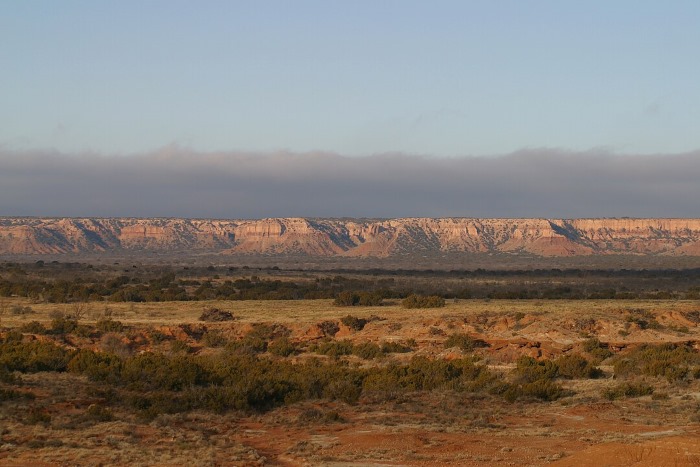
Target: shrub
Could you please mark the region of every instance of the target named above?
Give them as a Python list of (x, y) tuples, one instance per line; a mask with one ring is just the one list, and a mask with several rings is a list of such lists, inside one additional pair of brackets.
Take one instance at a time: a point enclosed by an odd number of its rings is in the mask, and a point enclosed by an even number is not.
[(267, 349), (271, 354), (279, 356), (286, 357), (297, 353), (298, 351), (297, 346), (291, 341), (286, 337), (281, 337), (276, 339), (269, 343)]
[(0, 345), (0, 366), (4, 366), (10, 371), (17, 371), (25, 373), (30, 373), (44, 371), (65, 371), (68, 363), (73, 356), (74, 352), (49, 342), (31, 341), (33, 342), (6, 342)]
[(413, 351), (417, 345), (414, 339), (403, 342), (389, 341), (382, 343), (381, 349), (382, 353), (407, 353)]
[(558, 375), (558, 365), (553, 361), (549, 360), (539, 361), (534, 358), (526, 356), (521, 356), (516, 363), (516, 367), (513, 371), (516, 382), (521, 383), (532, 383), (541, 380), (554, 380)]
[(180, 340), (173, 340), (170, 345), (170, 348), (171, 352), (176, 353), (188, 353), (191, 351), (191, 347), (185, 342)]
[(84, 415), (85, 419), (90, 421), (101, 422), (106, 422), (114, 420), (114, 416), (111, 410), (105, 407), (95, 404), (91, 404), (86, 411)]
[(12, 329), (12, 330), (7, 331), (4, 337), (3, 341), (7, 343), (17, 342), (17, 343), (22, 341), (23, 339), (23, 334), (20, 332), (16, 330)]
[(144, 353), (129, 358), (123, 361), (121, 376), (121, 384), (143, 391), (156, 390), (180, 391), (184, 388), (196, 385), (203, 385), (208, 381), (207, 372), (196, 357), (188, 355), (180, 355), (172, 357), (168, 357), (162, 354)]
[(198, 320), (213, 322), (230, 321), (234, 319), (233, 315), (230, 312), (216, 308), (206, 308), (200, 316)]
[(503, 395), (507, 401), (512, 402), (522, 399), (538, 399), (544, 401), (553, 401), (565, 396), (572, 394), (565, 390), (558, 384), (552, 381), (544, 379), (539, 379), (528, 383), (510, 385)]
[(47, 331), (44, 325), (37, 321), (32, 321), (22, 325), (19, 330), (24, 333), (35, 334), (43, 334)]
[(53, 334), (60, 335), (69, 334), (77, 328), (78, 324), (77, 320), (72, 319), (65, 317), (57, 317), (52, 320), (50, 332)]
[(35, 313), (35, 311), (29, 306), (14, 305), (10, 308), (10, 312), (14, 315), (26, 315)]
[(472, 351), (476, 346), (476, 342), (473, 338), (466, 334), (462, 333), (458, 333), (450, 335), (446, 341), (445, 340), (444, 346), (446, 349), (454, 347), (457, 347), (464, 351)]
[(122, 322), (109, 318), (105, 319), (102, 319), (96, 322), (96, 329), (102, 333), (112, 332), (119, 333), (124, 331), (124, 326)]
[(102, 352), (96, 352), (82, 348), (68, 363), (67, 368), (71, 372), (85, 375), (89, 379), (93, 381), (100, 381), (115, 382), (119, 381), (122, 367), (122, 359), (116, 355)]
[(580, 355), (575, 354), (560, 357), (555, 362), (558, 368), (558, 376), (563, 378), (570, 379), (597, 378), (602, 376), (602, 371), (591, 364), (590, 362)]
[(19, 378), (10, 371), (6, 365), (0, 365), (0, 382), (10, 384), (14, 384), (19, 382)]
[(317, 325), (320, 331), (326, 336), (333, 337), (340, 330), (339, 326), (337, 322), (328, 320), (322, 322)]
[(688, 345), (684, 344), (665, 343), (656, 345), (644, 345), (628, 353), (623, 357), (616, 358), (614, 362), (614, 368), (616, 376), (635, 376), (639, 374), (656, 377), (664, 377), (670, 382), (682, 381), (692, 372), (691, 368), (700, 366), (700, 354)]
[(31, 424), (37, 424), (48, 425), (51, 421), (51, 416), (46, 408), (32, 407), (27, 414), (26, 423)]
[(445, 306), (445, 298), (436, 295), (428, 296), (424, 296), (415, 294), (411, 294), (402, 301), (402, 306), (407, 309), (424, 308), (439, 308)]
[(0, 403), (6, 401), (19, 399), (24, 397), (33, 398), (29, 394), (31, 393), (23, 393), (13, 389), (6, 389), (0, 388)]
[(167, 335), (160, 331), (156, 330), (150, 330), (148, 333), (148, 337), (151, 343), (154, 344), (158, 344), (164, 342), (164, 341), (170, 339)]
[(608, 345), (601, 343), (597, 338), (593, 338), (587, 340), (583, 342), (583, 349), (593, 357), (594, 357), (595, 361), (599, 363), (613, 355), (613, 352), (609, 350)]
[(377, 292), (357, 292), (345, 291), (339, 293), (333, 302), (337, 306), (381, 306), (382, 304), (383, 298), (381, 294)]
[(100, 340), (100, 349), (106, 352), (124, 357), (129, 356), (132, 352), (131, 346), (128, 342), (124, 342), (123, 337), (115, 333), (106, 333)]
[(213, 348), (225, 346), (228, 342), (228, 339), (224, 336), (222, 330), (208, 330), (202, 337), (202, 342), (205, 346)]
[(355, 331), (359, 331), (363, 329), (367, 322), (366, 319), (359, 318), (349, 315), (341, 318), (341, 322), (346, 326)]
[(613, 400), (623, 398), (634, 398), (652, 394), (654, 391), (653, 387), (644, 383), (635, 383), (625, 382), (610, 388), (608, 388), (603, 391), (603, 396), (609, 400)]
[(76, 336), (85, 338), (90, 337), (91, 337), (93, 333), (93, 329), (90, 326), (82, 324), (79, 324), (75, 329), (73, 332)]
[(286, 327), (280, 324), (274, 324), (256, 323), (252, 325), (252, 329), (247, 333), (246, 337), (260, 339), (267, 341), (282, 337), (288, 337), (292, 332)]
[(316, 348), (316, 353), (333, 357), (338, 357), (351, 354), (353, 350), (353, 345), (351, 341), (347, 340), (340, 341), (329, 341), (320, 343)]
[(248, 335), (241, 340), (229, 342), (225, 347), (227, 353), (232, 353), (238, 355), (251, 355), (266, 352), (268, 347), (268, 341), (261, 338)]
[(364, 342), (353, 346), (352, 353), (357, 356), (363, 359), (368, 360), (374, 359), (382, 355), (382, 351), (380, 347), (376, 344), (371, 342)]

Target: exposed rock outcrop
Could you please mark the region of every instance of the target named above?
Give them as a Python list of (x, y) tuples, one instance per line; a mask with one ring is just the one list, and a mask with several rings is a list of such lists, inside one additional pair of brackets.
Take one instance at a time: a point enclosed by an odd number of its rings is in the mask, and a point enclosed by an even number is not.
[(621, 254), (630, 255), (679, 255), (700, 256), (700, 219), (519, 219), (425, 218), (384, 219), (380, 220), (280, 218), (255, 220), (227, 220), (100, 218), (2, 218), (0, 222), (0, 254), (37, 254), (92, 253), (128, 251), (185, 252), (198, 251), (225, 254), (304, 254), (314, 256), (352, 256), (385, 257), (409, 254), (452, 252), (477, 253), (531, 254), (537, 256), (564, 256)]

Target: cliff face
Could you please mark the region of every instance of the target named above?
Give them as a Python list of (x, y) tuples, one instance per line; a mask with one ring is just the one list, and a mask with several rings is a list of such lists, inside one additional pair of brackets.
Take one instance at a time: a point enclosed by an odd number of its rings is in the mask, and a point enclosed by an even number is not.
[(227, 254), (306, 254), (316, 256), (359, 256), (382, 257), (406, 254), (446, 252), (529, 254), (541, 256), (560, 256), (616, 254), (700, 256), (700, 219), (529, 219), (413, 218), (381, 220), (280, 218), (256, 220), (223, 220), (99, 218), (0, 218), (0, 254), (36, 254), (89, 253), (131, 251), (186, 252), (200, 251)]

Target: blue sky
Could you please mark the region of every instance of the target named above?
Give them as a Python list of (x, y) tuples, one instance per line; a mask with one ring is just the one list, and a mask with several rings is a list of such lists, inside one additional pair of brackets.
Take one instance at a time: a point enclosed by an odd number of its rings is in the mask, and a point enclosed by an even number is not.
[(330, 151), (349, 156), (396, 152), (434, 156), (492, 155), (542, 147), (581, 151), (597, 148), (628, 154), (675, 153), (700, 149), (700, 2), (694, 1), (358, 1), (25, 1), (0, 2), (0, 147), (13, 151), (56, 149), (64, 153), (134, 154), (174, 145), (200, 151)]

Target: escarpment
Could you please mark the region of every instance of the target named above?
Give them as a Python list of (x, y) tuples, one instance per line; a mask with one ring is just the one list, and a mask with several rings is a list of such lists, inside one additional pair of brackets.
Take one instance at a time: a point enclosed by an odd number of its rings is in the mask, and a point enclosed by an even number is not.
[(245, 254), (279, 255), (290, 254), (344, 257), (389, 257), (409, 254), (450, 253), (523, 254), (546, 257), (600, 255), (675, 255), (700, 256), (700, 219), (498, 219), (452, 218), (344, 219), (276, 218), (253, 220), (98, 218), (0, 218), (0, 254), (13, 255), (91, 253), (137, 251), (170, 252), (208, 252), (226, 255)]

